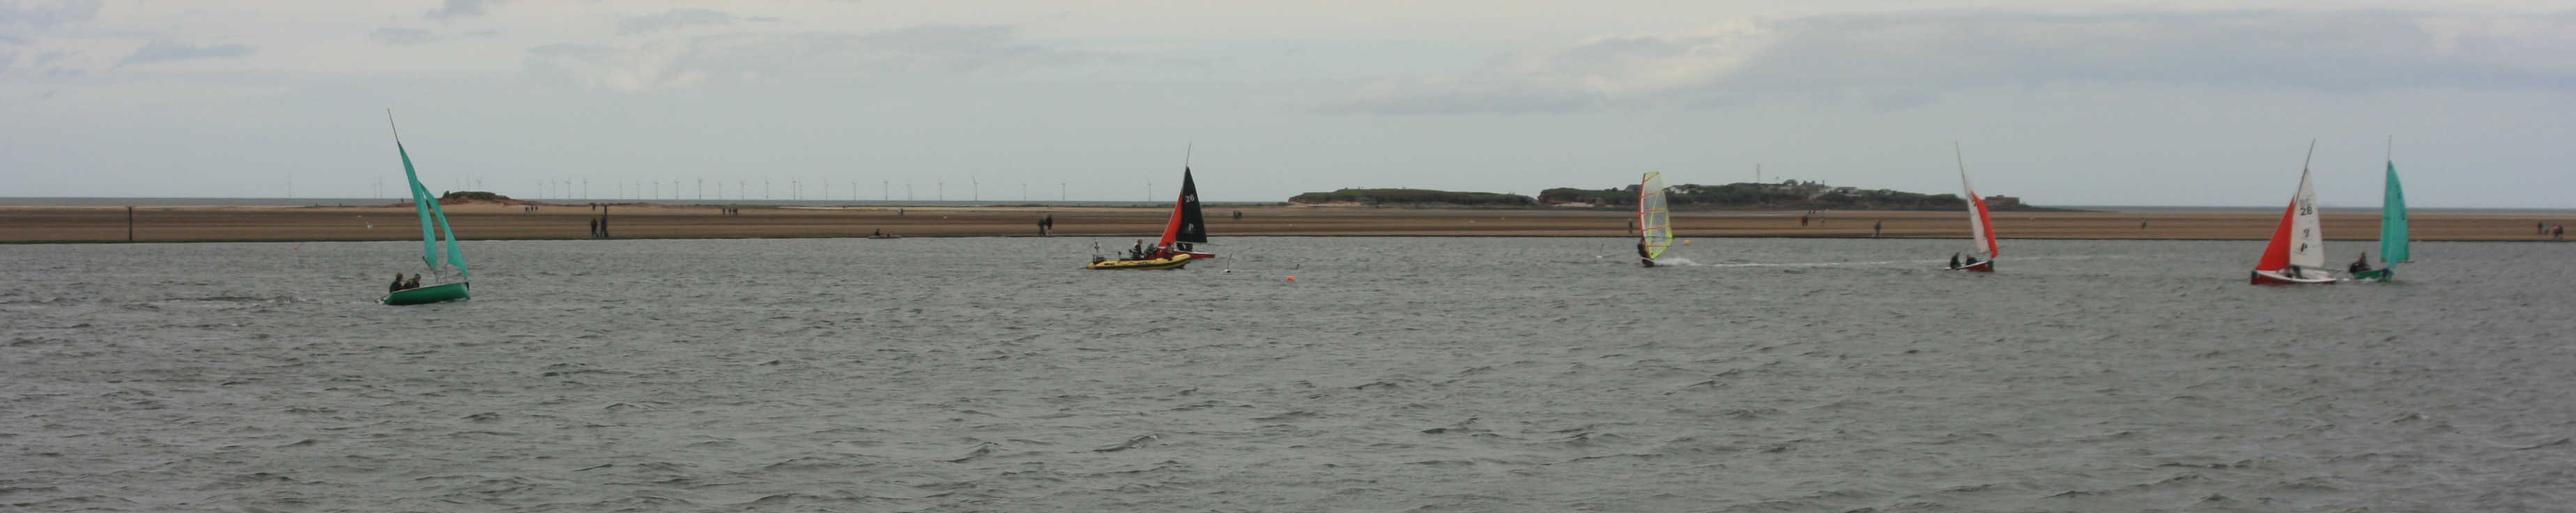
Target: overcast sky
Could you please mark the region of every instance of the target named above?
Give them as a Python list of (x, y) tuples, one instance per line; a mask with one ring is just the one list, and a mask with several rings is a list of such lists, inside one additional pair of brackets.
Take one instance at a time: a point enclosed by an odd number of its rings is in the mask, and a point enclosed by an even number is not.
[(2576, 11), (2563, 1), (2319, 1), (2107, 3), (2055, 1), (1492, 0), (1365, 2), (742, 0), (731, 2), (544, 0), (0, 0), (0, 196), (281, 196), (364, 197), (401, 190), (384, 111), (392, 108), (428, 185), (539, 197), (539, 182), (569, 183), (597, 198), (623, 194), (620, 183), (680, 181), (684, 197), (763, 186), (783, 200), (794, 180), (810, 199), (827, 182), (833, 198), (913, 195), (995, 199), (1143, 200), (1171, 195), (1187, 145), (1206, 199), (1273, 202), (1302, 191), (1395, 186), (1533, 194), (1546, 186), (1616, 187), (1658, 170), (1673, 184), (1785, 179), (1929, 192), (1956, 191), (1955, 140), (1981, 192), (2058, 205), (2273, 205), (2287, 201), (2310, 138), (2322, 204), (2376, 206), (2389, 138), (2413, 206), (2576, 208)]

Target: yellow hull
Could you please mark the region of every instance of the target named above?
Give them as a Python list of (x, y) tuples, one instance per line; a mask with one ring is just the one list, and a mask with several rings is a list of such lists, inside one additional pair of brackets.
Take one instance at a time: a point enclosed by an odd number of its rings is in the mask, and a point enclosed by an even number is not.
[(1155, 270), (1178, 269), (1182, 268), (1192, 260), (1192, 256), (1186, 253), (1164, 258), (1141, 260), (1115, 260), (1098, 262), (1087, 265), (1085, 269), (1102, 270)]

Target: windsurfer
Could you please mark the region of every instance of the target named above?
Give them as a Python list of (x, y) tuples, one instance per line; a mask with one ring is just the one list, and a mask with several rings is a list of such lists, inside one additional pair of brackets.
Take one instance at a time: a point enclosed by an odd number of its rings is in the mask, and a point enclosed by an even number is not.
[(1640, 264), (1644, 267), (1654, 267), (1655, 265), (1650, 253), (1648, 244), (1646, 240), (1642, 238), (1638, 241), (1636, 248), (1640, 258)]

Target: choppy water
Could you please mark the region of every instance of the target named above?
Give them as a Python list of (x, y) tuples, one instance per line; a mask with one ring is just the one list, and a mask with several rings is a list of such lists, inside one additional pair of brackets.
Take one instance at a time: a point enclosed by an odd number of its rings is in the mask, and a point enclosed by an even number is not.
[(2002, 274), (1932, 272), (1956, 241), (1703, 240), (1678, 252), (1699, 265), (1639, 270), (1621, 239), (1228, 238), (1242, 255), (1176, 272), (1079, 272), (1090, 239), (993, 239), (470, 242), (478, 300), (422, 307), (374, 306), (382, 281), (418, 256), (410, 243), (0, 245), (0, 510), (172, 511), (2541, 511), (2576, 503), (2576, 326), (2570, 244), (2428, 243), (2395, 284), (2270, 289), (2243, 284), (2260, 242), (2009, 241)]

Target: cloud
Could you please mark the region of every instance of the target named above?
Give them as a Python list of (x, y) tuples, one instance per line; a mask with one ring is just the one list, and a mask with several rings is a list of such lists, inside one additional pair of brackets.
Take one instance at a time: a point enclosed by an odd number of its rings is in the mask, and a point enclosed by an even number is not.
[(2520, 16), (2469, 16), (2390, 12), (2294, 13), (2281, 12), (2139, 13), (2072, 15), (1963, 11), (1824, 16), (1768, 21), (1739, 20), (1686, 31), (1595, 38), (1575, 45), (1515, 52), (1465, 72), (1380, 80), (1323, 106), (1326, 111), (1382, 113), (1484, 113), (1557, 112), (1627, 105), (1703, 105), (1785, 100), (1858, 101), (1883, 109), (1933, 103), (1945, 92), (1983, 88), (2031, 88), (2062, 84), (2151, 84), (2356, 91), (2426, 86), (2576, 90), (2576, 15)]
[(812, 76), (917, 76), (991, 73), (1080, 59), (1078, 55), (1022, 42), (1012, 28), (984, 26), (927, 26), (872, 33), (739, 34), (660, 40), (633, 46), (558, 44), (529, 49), (530, 68), (570, 78), (592, 88), (630, 91), (689, 87), (710, 81), (753, 81)]
[(15, 2), (0, 4), (0, 27), (16, 25), (34, 28), (47, 28), (66, 23), (88, 21), (95, 18), (101, 7), (100, 0), (63, 0), (55, 2), (32, 4), (23, 8)]
[(617, 24), (619, 34), (638, 34), (700, 26), (718, 26), (734, 24), (739, 18), (726, 13), (706, 9), (682, 8), (656, 14), (637, 16), (621, 17)]
[(156, 40), (147, 44), (135, 52), (119, 60), (117, 65), (138, 64), (206, 58), (240, 57), (253, 53), (254, 47), (238, 44), (223, 44), (203, 46), (173, 42), (165, 40)]
[(371, 37), (381, 43), (389, 45), (411, 45), (422, 44), (439, 41), (445, 38), (429, 30), (397, 27), (383, 27), (371, 33)]
[(502, 3), (504, 0), (445, 0), (442, 6), (427, 12), (425, 16), (432, 19), (439, 19), (470, 18), (485, 15), (489, 9)]

